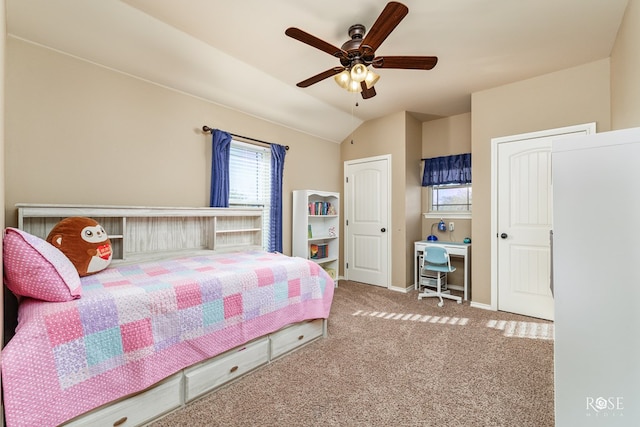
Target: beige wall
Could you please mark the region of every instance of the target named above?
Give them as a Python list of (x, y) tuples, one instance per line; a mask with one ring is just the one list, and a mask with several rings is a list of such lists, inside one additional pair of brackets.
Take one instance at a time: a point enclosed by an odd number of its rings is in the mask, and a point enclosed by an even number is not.
[(427, 158), (466, 153), (470, 152), (471, 146), (471, 112), (452, 116), (425, 122), (422, 125), (422, 157)]
[(406, 140), (405, 171), (406, 178), (405, 193), (405, 218), (406, 228), (405, 251), (405, 261), (404, 265), (405, 277), (405, 282), (408, 286), (412, 286), (414, 281), (414, 276), (413, 272), (414, 264), (413, 256), (414, 250), (414, 242), (422, 239), (421, 235), (422, 221), (421, 209), (422, 203), (421, 196), (422, 190), (421, 185), (422, 177), (420, 163), (422, 148), (422, 123), (409, 114), (406, 114)]
[(329, 191), (341, 191), (340, 146), (233, 110), (9, 37), (7, 45), (6, 99), (8, 103), (5, 147), (6, 163), (5, 207), (8, 226), (16, 224), (15, 203), (70, 203), (162, 206), (209, 206), (210, 136), (200, 131), (203, 124), (235, 133), (291, 146), (284, 163), (283, 252), (291, 254), (291, 190), (312, 187)]
[[(471, 112), (429, 121), (422, 123), (422, 148), (421, 159), (471, 152)], [(443, 216), (442, 218), (447, 224), (454, 221), (455, 229), (453, 233), (441, 233), (434, 230), (441, 240), (462, 242), (465, 237), (471, 237), (471, 219), (453, 219)], [(450, 274), (450, 283), (464, 283), (464, 263), (459, 257), (451, 257), (452, 264), (456, 268), (456, 272)], [(421, 215), (421, 231), (420, 240), (431, 234), (431, 225), (438, 222), (441, 218), (425, 218)], [(421, 209), (422, 213), (428, 212), (430, 200), (429, 188), (421, 188), (421, 196), (422, 202)], [(424, 166), (423, 162), (420, 162), (420, 175)]]
[(482, 304), (491, 304), (491, 238), (490, 234), (492, 201), (491, 196), (491, 139), (498, 137), (592, 122), (596, 122), (598, 132), (610, 130), (610, 97), (609, 58), (577, 67), (472, 94), (472, 118), (471, 125), (473, 172), (472, 265), (472, 301)]
[[(391, 256), (392, 269), (391, 278), (392, 286), (404, 288), (412, 285), (412, 281), (407, 281), (411, 273), (406, 271), (411, 256), (407, 251), (408, 244), (407, 237), (408, 233), (416, 233), (410, 227), (416, 228), (415, 221), (407, 222), (407, 216), (418, 216), (419, 212), (407, 210), (407, 183), (408, 179), (406, 170), (407, 154), (407, 146), (419, 144), (416, 134), (417, 124), (413, 122), (408, 131), (407, 112), (401, 112), (366, 122), (356, 129), (341, 145), (341, 162), (383, 155), (391, 155), (392, 181), (391, 201), (392, 205), (392, 218), (388, 228), (392, 231)], [(408, 132), (412, 142), (408, 144)], [(411, 150), (416, 151), (415, 145)]]
[[(471, 112), (422, 123), (422, 149), (421, 158), (430, 158), (471, 152)], [(453, 221), (455, 225), (455, 232), (445, 239), (460, 242), (466, 237), (471, 237), (471, 220), (465, 219), (451, 219), (443, 217), (446, 223)], [(431, 225), (440, 219), (426, 218), (422, 217), (421, 226), (421, 235), (423, 239), (431, 233)], [(422, 188), (421, 192), (422, 198), (421, 212), (428, 212), (430, 200), (429, 188)], [(423, 163), (420, 164), (420, 173), (422, 173)]]
[(630, 0), (617, 37), (611, 56), (611, 119), (612, 129), (620, 129), (640, 126), (640, 15), (640, 0)]

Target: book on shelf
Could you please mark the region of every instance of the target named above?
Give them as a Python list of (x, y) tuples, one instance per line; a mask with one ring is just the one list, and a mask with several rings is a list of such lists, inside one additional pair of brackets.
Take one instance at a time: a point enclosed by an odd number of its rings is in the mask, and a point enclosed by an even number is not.
[(327, 258), (328, 256), (328, 245), (326, 244), (311, 244), (310, 247), (310, 258), (313, 259), (320, 259)]
[(310, 224), (308, 224), (308, 237), (309, 239), (313, 238), (312, 227), (312, 225)]
[(309, 215), (336, 215), (335, 207), (329, 202), (321, 201), (317, 201), (313, 202), (309, 202), (308, 207)]

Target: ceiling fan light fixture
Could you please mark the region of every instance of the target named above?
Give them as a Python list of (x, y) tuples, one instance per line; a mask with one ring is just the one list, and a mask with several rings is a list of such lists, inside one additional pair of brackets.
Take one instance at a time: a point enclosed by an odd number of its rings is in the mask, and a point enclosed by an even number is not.
[[(438, 58), (434, 56), (397, 56), (381, 57), (376, 55), (376, 51), (384, 41), (409, 12), (408, 7), (397, 1), (389, 1), (376, 19), (368, 34), (364, 25), (358, 24), (352, 25), (348, 32), (350, 39), (340, 47), (335, 46), (304, 31), (295, 27), (286, 28), (285, 35), (290, 37), (339, 59), (341, 65), (320, 73), (300, 82), (295, 86), (302, 87), (308, 87), (329, 77), (335, 77), (337, 84), (342, 87), (346, 84), (346, 90), (353, 92), (360, 92), (363, 99), (368, 99), (377, 95), (374, 86), (379, 79), (378, 75), (368, 69), (369, 64), (375, 68), (407, 69), (430, 70), (437, 64)], [(349, 74), (349, 78), (336, 75), (341, 74), (346, 70)]]
[(351, 77), (348, 69), (345, 69), (334, 77), (334, 78), (336, 82), (340, 87), (344, 89), (348, 89), (350, 81), (351, 81)]
[(364, 81), (365, 81), (367, 88), (370, 89), (377, 83), (380, 78), (380, 76), (371, 70), (368, 70)]
[(367, 75), (368, 69), (364, 64), (359, 62), (353, 65), (350, 72), (352, 80), (357, 82), (358, 83), (364, 81)]
[(347, 88), (347, 91), (352, 93), (359, 92), (362, 90), (360, 83), (354, 80), (350, 80), (349, 84)]

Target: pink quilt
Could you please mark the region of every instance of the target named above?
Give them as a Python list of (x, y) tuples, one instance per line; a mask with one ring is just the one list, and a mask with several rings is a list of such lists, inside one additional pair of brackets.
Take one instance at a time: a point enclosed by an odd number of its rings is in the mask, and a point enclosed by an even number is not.
[(119, 398), (142, 390), (186, 367), (221, 353), (255, 338), (275, 331), (288, 324), (308, 319), (328, 317), (333, 297), (334, 282), (317, 264), (298, 258), (258, 251), (253, 251), (182, 258), (109, 268), (100, 273), (82, 278), (83, 298), (67, 302), (48, 302), (26, 299), (21, 303), (16, 334), (2, 351), (2, 382), (7, 426), (54, 426), (92, 409)]

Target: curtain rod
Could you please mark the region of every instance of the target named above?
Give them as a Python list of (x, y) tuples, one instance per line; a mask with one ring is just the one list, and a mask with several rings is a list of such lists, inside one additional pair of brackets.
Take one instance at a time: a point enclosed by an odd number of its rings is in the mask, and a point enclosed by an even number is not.
[[(228, 133), (232, 136), (256, 142), (271, 145), (275, 143), (273, 143), (253, 138), (235, 134), (233, 133)], [(202, 131), (206, 133), (211, 133), (215, 130), (214, 129), (206, 125), (202, 126)], [(289, 150), (289, 146), (285, 146), (285, 150)]]

